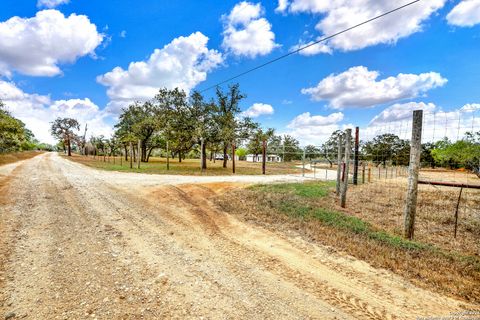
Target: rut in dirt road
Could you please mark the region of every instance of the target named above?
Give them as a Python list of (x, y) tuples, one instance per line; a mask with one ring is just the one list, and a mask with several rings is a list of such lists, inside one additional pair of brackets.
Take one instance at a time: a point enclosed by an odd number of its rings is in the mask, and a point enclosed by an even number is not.
[(145, 185), (150, 176), (97, 171), (66, 160), (55, 154), (45, 154), (0, 170), (1, 211), (0, 230), (6, 236), (1, 240), (0, 295), (0, 316), (11, 315), (27, 319), (152, 319), (164, 318), (181, 319), (361, 319), (409, 319), (417, 317), (446, 315), (469, 307), (455, 300), (417, 288), (387, 271), (374, 269), (365, 263), (350, 257), (332, 253), (326, 248), (308, 243), (297, 237), (269, 231), (243, 223), (217, 210), (207, 199), (216, 193), (218, 185), (174, 185), (175, 181)]

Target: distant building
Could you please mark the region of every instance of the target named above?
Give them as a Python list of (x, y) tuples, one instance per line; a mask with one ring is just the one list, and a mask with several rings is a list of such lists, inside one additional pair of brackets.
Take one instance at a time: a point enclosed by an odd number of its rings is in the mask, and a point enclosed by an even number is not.
[[(249, 162), (262, 162), (263, 160), (263, 156), (261, 155), (248, 154), (246, 157), (246, 161)], [(282, 160), (282, 158), (280, 156), (271, 154), (273, 155), (267, 155), (266, 158), (266, 162), (281, 162)]]

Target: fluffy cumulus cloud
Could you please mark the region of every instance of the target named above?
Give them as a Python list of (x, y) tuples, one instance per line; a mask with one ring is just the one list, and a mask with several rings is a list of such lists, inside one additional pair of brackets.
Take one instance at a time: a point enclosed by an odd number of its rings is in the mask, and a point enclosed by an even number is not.
[(447, 20), (449, 24), (462, 27), (470, 27), (480, 23), (480, 0), (463, 0), (452, 9), (447, 16)]
[(126, 70), (118, 66), (106, 74), (97, 77), (98, 82), (108, 87), (107, 93), (111, 100), (109, 110), (113, 112), (135, 100), (147, 100), (153, 98), (160, 88), (165, 87), (171, 89), (178, 87), (188, 92), (202, 81), (206, 80), (208, 72), (214, 69), (223, 62), (223, 56), (217, 51), (208, 49), (207, 44), (209, 39), (199, 31), (187, 37), (178, 37), (161, 49), (156, 49), (146, 61), (131, 62)]
[(371, 120), (370, 125), (374, 126), (379, 125), (387, 124), (393, 122), (408, 120), (412, 119), (412, 114), (414, 110), (423, 110), (427, 113), (431, 113), (435, 111), (436, 106), (432, 103), (416, 102), (410, 102), (402, 104), (395, 104), (385, 109)]
[(442, 86), (448, 81), (438, 73), (433, 72), (418, 74), (400, 74), (386, 78), (378, 81), (379, 72), (369, 70), (363, 66), (353, 67), (342, 73), (338, 74), (331, 74), (319, 82), (317, 86), (309, 88), (302, 89), (302, 93), (310, 95), (313, 100), (317, 101), (328, 100), (331, 108), (338, 109), (342, 109), (348, 107), (371, 107), (380, 104), (390, 103), (399, 100), (413, 98), (425, 93), (431, 89)]
[(252, 118), (256, 118), (263, 115), (271, 115), (274, 113), (274, 109), (271, 105), (262, 103), (255, 103), (245, 111), (242, 114), (243, 116)]
[(37, 5), (37, 7), (40, 7), (53, 8), (63, 4), (67, 4), (71, 1), (69, 0), (38, 0)]
[(12, 82), (4, 81), (0, 80), (0, 98), (4, 103), (9, 111), (16, 117), (23, 121), (26, 125), (34, 134), (36, 138), (43, 142), (52, 143), (56, 142), (49, 132), (51, 122), (58, 117), (69, 117), (77, 119), (82, 125), (88, 124), (90, 134), (97, 135), (103, 134), (108, 137), (112, 132), (112, 127), (109, 123), (108, 115), (88, 98), (82, 99), (58, 100), (54, 101), (47, 95), (32, 94), (26, 93)]
[(245, 56), (251, 58), (268, 54), (278, 46), (275, 42), (275, 35), (271, 29), (272, 27), (268, 20), (263, 17), (264, 11), (260, 3), (254, 4), (244, 1), (235, 6), (229, 14), (222, 17), (224, 23), (223, 40), (222, 46), (226, 51), (238, 56)]
[[(356, 50), (379, 44), (392, 44), (400, 39), (422, 30), (423, 23), (435, 12), (444, 6), (446, 0), (431, 0), (427, 1), (421, 1), (394, 13), (386, 17), (352, 30), (328, 41), (326, 45), (334, 49), (345, 51)], [(320, 20), (316, 26), (316, 30), (322, 35), (330, 35), (391, 10), (399, 6), (398, 2), (386, 0), (340, 0), (330, 1), (308, 0), (279, 0), (276, 12), (293, 13), (308, 13), (318, 15)], [(316, 53), (322, 53), (326, 50), (316, 50)]]
[(391, 133), (396, 135), (403, 139), (411, 139), (412, 114), (414, 110), (423, 110), (422, 142), (433, 142), (447, 137), (451, 140), (455, 141), (464, 137), (466, 132), (478, 131), (480, 127), (480, 104), (467, 104), (462, 107), (450, 110), (443, 110), (433, 103), (415, 102), (408, 102), (410, 103), (395, 104), (386, 108), (372, 119), (368, 126), (360, 131), (363, 140), (369, 140), (378, 135), (385, 133)]
[(94, 55), (95, 50), (103, 40), (104, 36), (97, 31), (97, 27), (91, 22), (87, 16), (72, 14), (67, 17), (57, 10), (45, 10), (37, 13), (35, 17), (27, 18), (13, 17), (6, 21), (0, 23), (0, 70), (0, 75), (9, 76), (15, 71), (32, 76), (54, 76), (62, 73), (59, 64), (64, 63), (73, 63), (80, 57), (87, 55)]
[(284, 133), (291, 135), (300, 141), (304, 145), (310, 144), (319, 145), (328, 139), (329, 136), (336, 130), (352, 126), (340, 124), (344, 118), (343, 113), (339, 112), (330, 114), (325, 116), (321, 115), (313, 115), (309, 112), (305, 112), (292, 119), (287, 126), (288, 130)]

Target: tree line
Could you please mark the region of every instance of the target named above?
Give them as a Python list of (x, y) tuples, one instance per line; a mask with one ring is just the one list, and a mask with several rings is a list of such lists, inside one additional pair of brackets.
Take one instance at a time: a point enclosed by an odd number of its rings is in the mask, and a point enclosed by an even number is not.
[(82, 135), (75, 133), (81, 129), (77, 119), (65, 118), (56, 119), (52, 124), (51, 133), (59, 139), (59, 145), (70, 156), (72, 149), (86, 155), (90, 154), (115, 155), (121, 153), (127, 162), (131, 156), (133, 161), (149, 162), (150, 158), (155, 151), (162, 151), (164, 155), (181, 161), (188, 157), (202, 158), (202, 168), (207, 169), (207, 159), (222, 158), (224, 168), (235, 147), (238, 157), (245, 157), (247, 153), (257, 155), (261, 154), (264, 140), (269, 152), (285, 153), (285, 161), (301, 159), (302, 150), (298, 141), (290, 136), (275, 135), (275, 130), (271, 128), (263, 129), (260, 124), (247, 117), (241, 115), (240, 102), (247, 97), (240, 89), (237, 83), (224, 90), (217, 87), (214, 98), (208, 100), (196, 91), (188, 96), (184, 90), (162, 88), (151, 100), (144, 102), (136, 102), (123, 109), (115, 126), (113, 135), (110, 139), (103, 136), (92, 136), (87, 142), (85, 130)]
[(53, 150), (53, 147), (49, 145), (41, 143), (37, 140), (35, 138), (33, 134), (25, 125), (22, 121), (12, 116), (2, 101), (0, 99), (0, 153), (14, 152), (18, 151), (35, 150)]

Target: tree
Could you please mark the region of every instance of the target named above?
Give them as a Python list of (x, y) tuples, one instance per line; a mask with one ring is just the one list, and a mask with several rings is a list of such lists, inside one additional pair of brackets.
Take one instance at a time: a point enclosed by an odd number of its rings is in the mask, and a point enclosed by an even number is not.
[(5, 152), (26, 150), (30, 150), (36, 148), (38, 143), (33, 134), (30, 130), (26, 128), (24, 123), (20, 120), (15, 118), (7, 111), (5, 106), (0, 99), (0, 152)]
[(71, 156), (71, 142), (75, 134), (72, 130), (80, 130), (80, 125), (76, 119), (68, 118), (58, 118), (52, 123), (51, 130), (52, 135), (66, 144), (68, 153), (68, 156)]
[(386, 133), (388, 134), (383, 134), (376, 137), (371, 141), (366, 142), (363, 147), (366, 154), (367, 159), (370, 160), (379, 165), (382, 164), (385, 166), (387, 161), (391, 161), (393, 165), (405, 165), (409, 163), (409, 154), (410, 150), (409, 143), (407, 140), (400, 139), (397, 135)]
[(305, 148), (305, 154), (306, 158), (310, 160), (318, 158), (322, 155), (321, 149), (313, 145), (307, 145)]
[(303, 156), (303, 152), (298, 141), (294, 138), (293, 137), (288, 135), (284, 135), (284, 144), (285, 152), (284, 161), (300, 160)]
[(260, 128), (256, 129), (258, 130), (255, 130), (250, 139), (247, 145), (248, 152), (254, 154), (256, 159), (258, 155), (259, 154), (263, 152), (263, 141), (267, 142), (268, 141), (274, 136), (274, 129), (270, 128), (266, 130), (264, 130)]
[(478, 175), (480, 172), (480, 132), (475, 133), (467, 133), (465, 138), (454, 143), (451, 142), (446, 138), (435, 143), (435, 147), (431, 152), (434, 159), (443, 166), (452, 169), (462, 167), (474, 171)]
[[(331, 135), (327, 141), (322, 145), (321, 150), (322, 154), (329, 163), (331, 168), (336, 161), (337, 161), (338, 157), (338, 144), (341, 137), (342, 141), (342, 149), (345, 145), (345, 132), (341, 130), (335, 130)], [(354, 143), (354, 139), (355, 138), (351, 137), (350, 145), (352, 146), (351, 154), (353, 154)]]
[(215, 120), (219, 125), (219, 137), (220, 137), (223, 150), (223, 167), (226, 168), (228, 156), (227, 157), (228, 147), (234, 142), (237, 137), (237, 132), (242, 126), (243, 122), (236, 117), (241, 111), (239, 104), (246, 96), (242, 94), (239, 88), (239, 84), (229, 86), (227, 93), (225, 92), (219, 87), (217, 87), (216, 94), (217, 99), (216, 104), (216, 113)]

